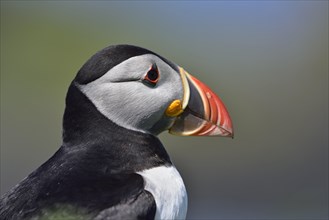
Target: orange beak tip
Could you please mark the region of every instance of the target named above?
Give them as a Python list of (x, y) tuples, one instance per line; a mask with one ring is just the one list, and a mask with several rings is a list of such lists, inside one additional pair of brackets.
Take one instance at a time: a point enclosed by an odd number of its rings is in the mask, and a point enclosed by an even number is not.
[(182, 77), (183, 85), (185, 93), (182, 107), (184, 110), (181, 115), (179, 115), (170, 129), (169, 132), (173, 134), (185, 136), (216, 136), (233, 137), (233, 128), (231, 119), (227, 110), (224, 104), (218, 96), (206, 85), (196, 78), (185, 71), (184, 69), (180, 68), (180, 72)]

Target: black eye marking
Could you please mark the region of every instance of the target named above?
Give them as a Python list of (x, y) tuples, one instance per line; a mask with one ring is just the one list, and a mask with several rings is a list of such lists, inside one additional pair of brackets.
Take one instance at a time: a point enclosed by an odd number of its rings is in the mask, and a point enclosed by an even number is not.
[(157, 83), (159, 79), (160, 75), (157, 67), (154, 63), (148, 71), (144, 78), (144, 81), (153, 86), (155, 86)]

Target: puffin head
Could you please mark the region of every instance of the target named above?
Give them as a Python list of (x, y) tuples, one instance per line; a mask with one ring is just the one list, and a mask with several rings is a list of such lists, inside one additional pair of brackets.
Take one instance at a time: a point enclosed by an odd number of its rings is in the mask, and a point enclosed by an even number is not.
[(93, 55), (82, 67), (73, 81), (70, 87), (74, 86), (83, 93), (102, 115), (121, 127), (150, 134), (155, 135), (167, 130), (172, 134), (181, 135), (191, 135), (198, 136), (213, 135), (233, 137), (233, 131), (231, 119), (223, 103), (213, 91), (208, 87), (179, 66), (160, 56), (146, 49), (130, 45), (116, 45), (107, 47)]

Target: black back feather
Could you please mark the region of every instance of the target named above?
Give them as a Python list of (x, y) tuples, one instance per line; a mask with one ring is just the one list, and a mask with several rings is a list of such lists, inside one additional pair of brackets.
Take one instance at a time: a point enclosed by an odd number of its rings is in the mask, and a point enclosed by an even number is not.
[[(91, 102), (78, 88), (76, 83), (83, 84), (90, 82), (106, 73), (109, 69), (128, 58), (148, 53), (155, 54), (142, 48), (126, 45), (118, 45), (105, 48), (90, 58), (80, 70), (69, 88), (66, 99), (66, 107), (63, 119), (63, 143), (59, 150), (46, 162), (10, 191), (3, 196), (0, 201), (0, 219), (19, 219), (30, 218), (34, 216), (46, 216), (50, 213), (65, 208), (76, 214), (80, 214), (101, 219), (120, 219), (125, 218), (148, 219), (154, 218), (155, 212), (155, 203), (151, 194), (144, 190), (143, 178), (135, 172), (162, 165), (167, 166), (171, 165), (170, 159), (162, 144), (156, 137), (152, 135), (126, 129), (117, 125), (101, 114)], [(177, 66), (160, 57), (162, 59), (174, 68)]]

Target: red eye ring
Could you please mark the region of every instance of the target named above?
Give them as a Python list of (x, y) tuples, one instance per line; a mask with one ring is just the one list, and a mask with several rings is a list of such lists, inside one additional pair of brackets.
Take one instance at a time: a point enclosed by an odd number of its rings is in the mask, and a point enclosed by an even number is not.
[(160, 75), (157, 67), (154, 63), (148, 71), (144, 78), (145, 81), (152, 84), (152, 85), (156, 85), (156, 84), (159, 80)]

